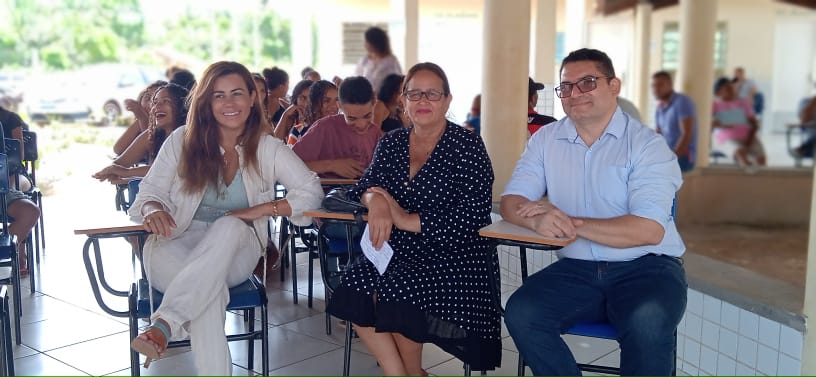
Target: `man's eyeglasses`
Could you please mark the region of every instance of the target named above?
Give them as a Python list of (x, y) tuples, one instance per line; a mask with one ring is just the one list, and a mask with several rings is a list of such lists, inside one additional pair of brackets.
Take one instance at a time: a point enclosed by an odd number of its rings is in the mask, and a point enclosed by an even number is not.
[(428, 101), (438, 101), (442, 99), (445, 94), (441, 91), (433, 89), (428, 91), (413, 90), (405, 91), (403, 94), (408, 101), (420, 101), (423, 95), (425, 96)]
[(574, 83), (568, 82), (562, 82), (559, 86), (555, 87), (555, 91), (556, 95), (560, 98), (569, 98), (572, 94), (573, 87), (577, 87), (581, 93), (586, 93), (595, 90), (597, 87), (597, 80), (601, 78), (611, 79), (612, 77), (607, 76), (599, 77), (591, 76), (587, 76)]

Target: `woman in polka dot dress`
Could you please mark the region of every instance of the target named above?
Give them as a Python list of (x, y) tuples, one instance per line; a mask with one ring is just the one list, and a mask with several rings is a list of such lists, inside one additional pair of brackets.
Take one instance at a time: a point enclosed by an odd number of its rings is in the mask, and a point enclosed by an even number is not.
[[(371, 239), (377, 249), (387, 240), (395, 252), (385, 273), (381, 276), (372, 264), (364, 258), (348, 270), (330, 300), (328, 310), (332, 315), (351, 322), (368, 348), (375, 356), (386, 375), (421, 375), (422, 343), (433, 343), (470, 365), (475, 370), (493, 369), (499, 365), (501, 356), (500, 315), (493, 304), (488, 273), (488, 257), (491, 253), (490, 245), (477, 231), (490, 223), (492, 185), (494, 177), (490, 160), (483, 143), (478, 136), (446, 120), (445, 116), (452, 98), (446, 76), (440, 67), (432, 63), (420, 63), (410, 69), (403, 84), (403, 96), (412, 127), (391, 132), (382, 138), (377, 147), (373, 162), (350, 195), (368, 206)], [(498, 265), (494, 255), (491, 266), (498, 277)]]

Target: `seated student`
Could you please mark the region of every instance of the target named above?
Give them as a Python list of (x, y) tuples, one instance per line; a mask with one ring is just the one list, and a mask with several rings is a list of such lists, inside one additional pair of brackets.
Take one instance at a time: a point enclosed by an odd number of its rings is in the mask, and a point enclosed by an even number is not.
[(279, 122), (286, 108), (282, 102), (285, 101), (289, 86), (289, 75), (284, 71), (276, 66), (271, 68), (265, 68), (262, 72), (264, 78), (265, 78), (268, 90), (265, 106), (269, 111), (270, 123), (274, 126)]
[(794, 153), (799, 157), (813, 157), (814, 153), (814, 145), (816, 145), (816, 134), (814, 134), (813, 129), (816, 125), (816, 96), (812, 96), (801, 100), (798, 107), (799, 124), (809, 127), (808, 130), (810, 135), (805, 142), (794, 150)]
[(535, 107), (538, 101), (538, 91), (545, 88), (544, 84), (535, 82), (532, 78), (528, 78), (528, 122), (527, 126), (529, 135), (531, 136), (537, 132), (543, 126), (556, 121), (556, 119), (552, 117), (540, 114), (535, 111)]
[[(320, 80), (313, 83), (309, 88), (308, 101), (306, 105), (303, 124), (301, 127), (293, 127), (289, 135), (294, 138), (295, 143), (305, 135), (313, 124), (318, 120), (325, 117), (335, 115), (339, 113), (338, 100), (338, 87), (332, 83), (324, 80)], [(290, 137), (290, 144), (293, 144)]]
[(275, 125), (274, 132), (274, 136), (290, 144), (295, 144), (299, 136), (305, 133), (308, 129), (305, 122), (307, 108), (309, 100), (309, 92), (311, 87), (314, 83), (313, 81), (304, 79), (297, 83), (293, 89), (291, 99), (291, 103), (288, 108), (284, 111), (280, 121)]
[(384, 133), (405, 127), (409, 122), (404, 116), (400, 99), (402, 82), (403, 82), (404, 76), (397, 74), (392, 74), (385, 77), (377, 94), (377, 100), (375, 105), (373, 123), (379, 126)]
[(478, 230), (490, 223), (492, 185), (494, 177), (489, 156), (480, 138), (445, 118), (452, 98), (446, 74), (434, 63), (420, 63), (409, 69), (403, 89), (406, 109), (414, 126), (394, 131), (384, 136), (377, 147), (374, 161), (349, 196), (362, 202), (369, 209), (368, 224), (373, 245), (378, 249), (387, 241), (395, 253), (382, 276), (368, 259), (362, 259), (347, 270), (329, 302), (327, 312), (354, 324), (357, 333), (383, 369), (384, 375), (427, 375), (421, 368), (423, 343), (433, 343), (478, 370), (495, 369), (501, 362), (500, 315), (492, 301), (486, 257), (490, 252), (491, 244), (478, 235)]
[[(168, 83), (157, 90), (154, 95), (150, 112), (150, 119), (151, 125), (149, 131), (139, 135), (123, 154), (115, 159), (112, 164), (95, 173), (92, 177), (102, 180), (116, 180), (134, 177), (142, 177), (146, 175), (166, 137), (176, 129), (185, 124), (187, 117), (186, 99), (188, 94), (187, 89), (172, 83)], [(148, 165), (136, 165), (141, 161), (148, 160)]]
[[(268, 105), (269, 91), (268, 93), (266, 80), (261, 73), (252, 73), (253, 80), (255, 84), (256, 89), (261, 97), (263, 113), (267, 120), (270, 120), (270, 113)], [(269, 124), (272, 124), (271, 120)]]
[(480, 127), (481, 93), (480, 95), (475, 96), (472, 103), (470, 112), (467, 116), (467, 120), (463, 123), (463, 127), (479, 135), (480, 135)]
[[(364, 77), (356, 76), (344, 79), (339, 91), (339, 101), (342, 114), (328, 116), (316, 121), (305, 135), (294, 145), (293, 150), (306, 164), (309, 168), (323, 178), (359, 178), (371, 162), (376, 144), (383, 132), (372, 123), (374, 104), (373, 86)], [(314, 84), (313, 90), (320, 82)]]
[(751, 103), (747, 100), (738, 98), (736, 94), (736, 89), (729, 79), (722, 77), (715, 82), (714, 92), (717, 97), (713, 104), (713, 113), (712, 126), (715, 138), (719, 143), (726, 143), (734, 149), (734, 159), (741, 166), (758, 165), (763, 167), (766, 163), (766, 158), (763, 146), (758, 136), (759, 123), (754, 114)]
[[(253, 271), (267, 243), (266, 231), (269, 216), (286, 216), (297, 225), (310, 224), (311, 220), (302, 216), (303, 211), (319, 207), (323, 194), (317, 178), (288, 147), (267, 132), (270, 127), (261, 112), (261, 103), (251, 75), (245, 67), (236, 62), (217, 62), (207, 68), (191, 95), (189, 123), (171, 134), (157, 156), (154, 166), (141, 183), (141, 188), (129, 212), (135, 219), (142, 220), (145, 230), (154, 234), (146, 241), (144, 259), (145, 273), (152, 287), (164, 293), (162, 303), (151, 317), (151, 326), (132, 341), (131, 347), (151, 360), (162, 356), (166, 351), (168, 341), (183, 339), (189, 334), (196, 368), (199, 374), (230, 375), (233, 366), (224, 331), (225, 309), (229, 300), (228, 289), (245, 281)], [(286, 199), (275, 200), (276, 182), (282, 183), (288, 191)]]
[(565, 57), (560, 68), (561, 83), (555, 89), (567, 116), (537, 132), (529, 141), (501, 198), (501, 215), (505, 220), (549, 237), (576, 238), (575, 242), (558, 251), (558, 261), (529, 277), (506, 304), (505, 323), (521, 355), (536, 375), (581, 375), (574, 357), (560, 335), (575, 324), (585, 322), (609, 322), (616, 328), (621, 351), (621, 375), (671, 375), (674, 367), (675, 330), (685, 310), (687, 287), (681, 256), (685, 249), (671, 214), (672, 201), (683, 180), (676, 157), (662, 137), (621, 110), (616, 101), (621, 87), (610, 58), (602, 51), (581, 48)]
[(314, 82), (320, 81), (322, 79), (320, 73), (315, 70), (311, 67), (307, 66), (308, 67), (303, 68), (301, 72), (301, 77), (304, 79), (310, 80)]
[[(40, 213), (38, 206), (30, 200), (28, 196), (22, 191), (30, 187), (30, 182), (23, 176), (10, 176), (10, 189), (6, 197), (7, 209), (9, 218), (14, 220), (9, 225), (8, 232), (15, 236), (18, 248), (19, 272), (22, 276), (28, 274), (28, 268), (26, 254), (25, 240), (39, 219)], [(21, 158), (22, 156), (22, 130), (28, 127), (19, 115), (0, 106), (0, 125), (2, 125), (4, 137), (18, 139), (21, 144)], [(19, 179), (20, 190), (16, 189), (15, 179)]]
[(113, 150), (116, 155), (121, 155), (136, 138), (140, 134), (149, 128), (149, 112), (152, 105), (153, 96), (158, 88), (168, 83), (162, 80), (158, 80), (150, 84), (143, 90), (139, 94), (136, 100), (130, 99), (124, 101), (125, 109), (133, 113), (135, 120), (117, 140), (114, 145)]

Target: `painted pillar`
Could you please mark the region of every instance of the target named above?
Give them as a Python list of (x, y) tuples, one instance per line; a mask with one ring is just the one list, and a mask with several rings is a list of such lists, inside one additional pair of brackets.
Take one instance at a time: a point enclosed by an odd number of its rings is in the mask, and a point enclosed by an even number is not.
[(679, 28), (680, 34), (680, 63), (678, 68), (675, 89), (691, 97), (697, 107), (698, 137), (696, 167), (705, 167), (709, 165), (709, 158), (711, 134), (711, 105), (713, 98), (714, 47), (717, 18), (717, 2), (708, 0), (681, 0)]
[(482, 109), (481, 119), (482, 129), (481, 133), (491, 159), (496, 178), (493, 188), (494, 202), (499, 200), (499, 194), (503, 191), (524, 148), (527, 134), (526, 127), (526, 119), (530, 42), (530, 17), (531, 7), (529, 1), (484, 0), (483, 36)]

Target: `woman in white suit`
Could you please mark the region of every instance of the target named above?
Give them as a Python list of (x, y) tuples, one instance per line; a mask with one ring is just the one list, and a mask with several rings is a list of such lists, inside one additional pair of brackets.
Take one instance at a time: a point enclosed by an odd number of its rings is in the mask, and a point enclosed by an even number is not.
[[(288, 216), (293, 224), (306, 225), (312, 221), (302, 216), (303, 211), (319, 207), (323, 195), (319, 180), (291, 150), (271, 135), (271, 127), (263, 115), (262, 104), (249, 71), (238, 62), (218, 62), (209, 66), (191, 94), (187, 125), (173, 132), (164, 144), (150, 170), (140, 185), (140, 190), (129, 214), (143, 223), (146, 230), (153, 233), (146, 243), (144, 259), (147, 277), (152, 286), (164, 293), (163, 302), (151, 317), (153, 325), (132, 341), (131, 348), (147, 356), (146, 364), (164, 354), (168, 341), (190, 337), (195, 363), (199, 373), (223, 375), (231, 374), (231, 359), (224, 332), (225, 309), (229, 299), (228, 289), (241, 283), (249, 277), (265, 249), (268, 216)], [(285, 199), (275, 200), (275, 182), (281, 182), (289, 191)]]

